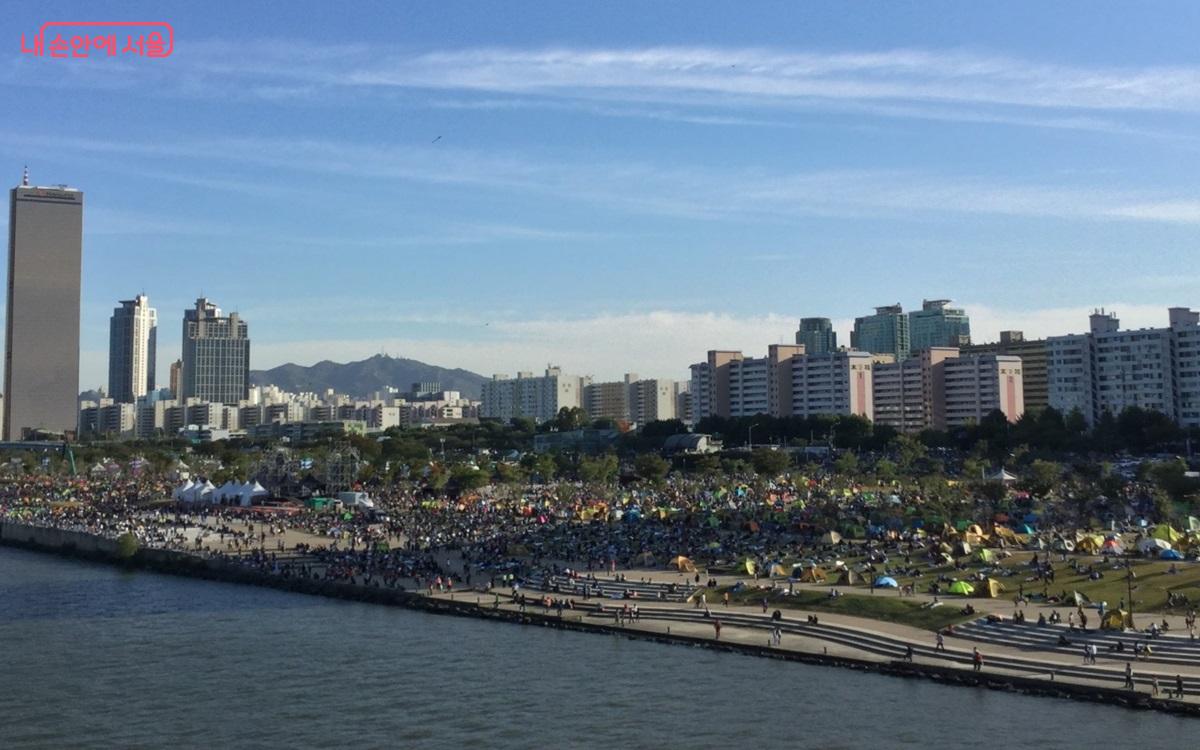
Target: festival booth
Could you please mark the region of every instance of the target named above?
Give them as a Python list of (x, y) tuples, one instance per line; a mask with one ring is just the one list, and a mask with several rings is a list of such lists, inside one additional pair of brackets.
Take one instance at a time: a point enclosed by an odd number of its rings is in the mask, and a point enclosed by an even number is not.
[(241, 507), (250, 507), (255, 499), (264, 498), (268, 497), (270, 493), (256, 481), (252, 484), (248, 483), (243, 489), (240, 496), (239, 500)]
[(216, 488), (211, 481), (207, 480), (202, 484), (193, 488), (194, 498), (194, 502), (209, 503), (216, 502), (215, 495)]
[(189, 479), (186, 483), (175, 489), (172, 493), (172, 498), (177, 501), (184, 502), (191, 502), (190, 496), (190, 492), (195, 485), (195, 482)]
[(216, 503), (225, 503), (239, 499), (242, 489), (242, 485), (232, 480), (229, 480), (216, 490), (214, 501)]

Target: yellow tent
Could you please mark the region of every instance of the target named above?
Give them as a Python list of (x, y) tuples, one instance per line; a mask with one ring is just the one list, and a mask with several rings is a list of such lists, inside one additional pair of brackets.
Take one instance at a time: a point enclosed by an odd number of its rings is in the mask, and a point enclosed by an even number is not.
[(815, 566), (812, 566), (803, 570), (799, 579), (803, 583), (813, 583), (824, 582), (827, 576), (823, 570)]
[(1097, 535), (1089, 535), (1079, 540), (1076, 545), (1076, 550), (1081, 553), (1086, 554), (1098, 554), (1102, 547), (1104, 541), (1103, 538)]
[(1130, 613), (1124, 610), (1114, 609), (1107, 612), (1101, 620), (1101, 628), (1107, 630), (1115, 630), (1134, 629), (1134, 625), (1132, 617)]
[(1150, 535), (1154, 538), (1163, 540), (1173, 544), (1184, 536), (1169, 525), (1164, 523), (1156, 526)]
[(770, 566), (770, 575), (773, 577), (787, 577), (791, 574), (780, 564), (777, 563)]
[(697, 571), (696, 567), (689, 558), (682, 556), (677, 556), (668, 563), (668, 567), (672, 567), (682, 572), (695, 572)]
[(742, 567), (745, 573), (749, 575), (755, 575), (757, 570), (757, 564), (752, 560), (748, 558), (744, 560)]
[(1004, 586), (997, 580), (992, 578), (987, 578), (987, 592), (989, 597), (996, 598), (1000, 596), (1005, 590)]
[(994, 531), (995, 536), (1010, 543), (1015, 543), (1019, 541), (1016, 533), (1007, 527), (1001, 526), (997, 526)]

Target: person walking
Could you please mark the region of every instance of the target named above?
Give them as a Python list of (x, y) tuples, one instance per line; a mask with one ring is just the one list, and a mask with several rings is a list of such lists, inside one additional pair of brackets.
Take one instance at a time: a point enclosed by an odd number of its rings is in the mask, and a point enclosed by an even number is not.
[(935, 652), (945, 652), (944, 637), (942, 633), (938, 632), (936, 635), (936, 641)]
[(981, 671), (984, 661), (983, 656), (976, 646), (973, 650), (973, 671), (977, 673)]
[(1124, 679), (1124, 688), (1131, 690), (1135, 689), (1134, 679), (1133, 678), (1132, 667), (1130, 663), (1126, 664)]
[(719, 640), (721, 631), (721, 624), (719, 619), (714, 619), (713, 623), (715, 634), (715, 640)]
[(1183, 678), (1182, 678), (1181, 674), (1177, 674), (1175, 680), (1176, 689), (1175, 698), (1181, 700), (1183, 699), (1185, 695)]

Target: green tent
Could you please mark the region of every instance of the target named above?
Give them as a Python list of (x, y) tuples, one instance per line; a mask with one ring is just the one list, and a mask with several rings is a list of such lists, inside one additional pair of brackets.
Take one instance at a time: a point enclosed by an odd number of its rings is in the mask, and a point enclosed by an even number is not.
[(993, 557), (992, 552), (987, 549), (981, 548), (976, 551), (976, 557), (979, 562), (991, 562)]
[(973, 594), (975, 590), (971, 584), (965, 581), (957, 581), (952, 583), (949, 589), (950, 593), (967, 596)]

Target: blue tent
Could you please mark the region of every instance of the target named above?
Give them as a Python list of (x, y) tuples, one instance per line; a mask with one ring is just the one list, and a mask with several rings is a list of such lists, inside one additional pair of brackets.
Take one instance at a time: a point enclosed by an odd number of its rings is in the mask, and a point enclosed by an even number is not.
[(875, 588), (876, 587), (898, 588), (899, 584), (894, 578), (886, 576), (881, 576), (876, 579), (874, 583)]
[(1031, 535), (1035, 533), (1034, 529), (1028, 524), (1023, 524), (1017, 529), (1017, 533), (1019, 533), (1027, 535)]
[(1169, 549), (1161, 551), (1160, 555), (1160, 559), (1167, 560), (1182, 560), (1185, 558), (1180, 553), (1174, 550)]

